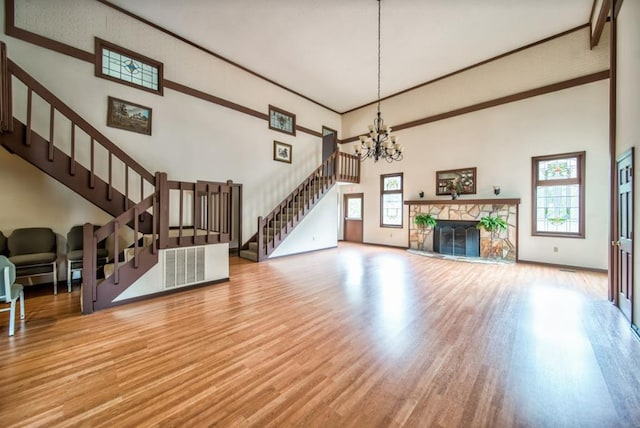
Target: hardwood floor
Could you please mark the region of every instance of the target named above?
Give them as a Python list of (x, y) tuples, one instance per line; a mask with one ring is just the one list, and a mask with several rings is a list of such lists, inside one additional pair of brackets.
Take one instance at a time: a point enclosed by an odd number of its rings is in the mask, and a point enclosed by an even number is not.
[(509, 427), (640, 426), (640, 346), (621, 313), (606, 300), (606, 275), (592, 272), (571, 272), (527, 264), (509, 265), (476, 264), (427, 258), (390, 248), (343, 244), (339, 248), (255, 264), (235, 259), (231, 266), (231, 282), (80, 316), (78, 287), (71, 294), (29, 293), (26, 322), (17, 321), (15, 337), (7, 337), (8, 316), (0, 316), (0, 426), (312, 426)]

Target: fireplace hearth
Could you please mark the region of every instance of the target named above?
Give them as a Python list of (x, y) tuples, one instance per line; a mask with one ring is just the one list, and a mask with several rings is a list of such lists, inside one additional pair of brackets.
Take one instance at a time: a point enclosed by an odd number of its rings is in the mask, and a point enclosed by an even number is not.
[(433, 245), (434, 252), (448, 255), (472, 257), (480, 257), (480, 232), (477, 228), (478, 221), (462, 221), (440, 220), (434, 230)]

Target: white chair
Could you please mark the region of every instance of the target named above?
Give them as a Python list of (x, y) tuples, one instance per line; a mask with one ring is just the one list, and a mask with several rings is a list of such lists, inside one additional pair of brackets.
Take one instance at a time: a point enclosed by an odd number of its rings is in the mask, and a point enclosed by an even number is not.
[(16, 303), (19, 298), (20, 300), (20, 318), (25, 319), (24, 296), (23, 286), (19, 284), (14, 283), (16, 276), (16, 270), (15, 265), (4, 256), (0, 256), (0, 302), (10, 304), (9, 308), (0, 309), (0, 312), (10, 311), (9, 336), (14, 336)]

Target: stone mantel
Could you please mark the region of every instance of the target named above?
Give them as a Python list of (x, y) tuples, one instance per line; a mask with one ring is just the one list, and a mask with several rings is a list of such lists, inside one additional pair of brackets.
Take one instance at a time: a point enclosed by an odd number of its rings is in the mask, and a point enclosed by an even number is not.
[(409, 237), (408, 248), (429, 251), (433, 251), (433, 228), (416, 227), (414, 219), (417, 214), (430, 214), (438, 220), (471, 221), (478, 221), (485, 216), (499, 216), (507, 222), (507, 230), (493, 233), (484, 230), (480, 230), (480, 257), (488, 258), (497, 257), (511, 261), (517, 261), (518, 243), (518, 210), (521, 200), (517, 198), (465, 199), (442, 199), (430, 200), (408, 200), (403, 203), (409, 206)]
[(421, 200), (410, 200), (404, 201), (404, 205), (444, 205), (448, 204), (465, 205), (477, 205), (481, 204), (502, 205), (520, 205), (520, 199), (492, 198), (494, 199), (455, 199)]

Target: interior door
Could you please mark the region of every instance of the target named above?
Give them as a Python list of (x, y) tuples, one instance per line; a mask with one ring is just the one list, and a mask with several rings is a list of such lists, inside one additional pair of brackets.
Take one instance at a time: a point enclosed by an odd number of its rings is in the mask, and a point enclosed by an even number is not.
[(618, 233), (617, 240), (612, 243), (615, 248), (615, 288), (618, 293), (618, 306), (628, 319), (632, 321), (633, 263), (633, 166), (634, 152), (633, 148), (617, 157), (617, 175), (618, 203), (617, 229)]
[(344, 226), (343, 228), (345, 241), (361, 243), (363, 242), (363, 193), (359, 193), (355, 194), (344, 194)]

